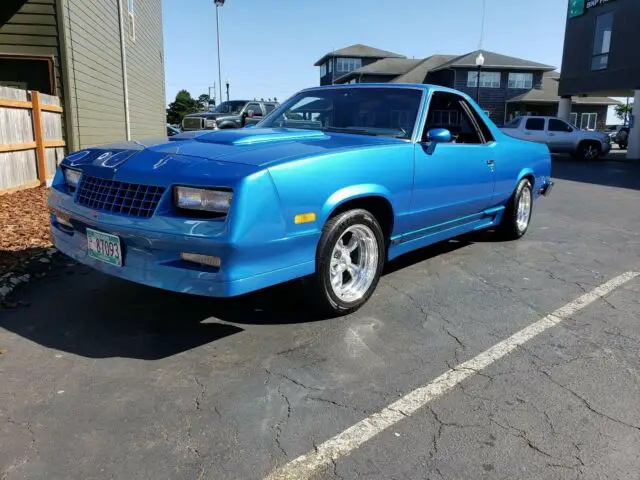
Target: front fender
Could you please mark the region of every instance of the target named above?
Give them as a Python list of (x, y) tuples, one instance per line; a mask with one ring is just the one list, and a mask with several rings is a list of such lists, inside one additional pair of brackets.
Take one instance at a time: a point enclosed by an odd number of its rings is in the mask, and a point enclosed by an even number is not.
[(384, 198), (392, 205), (392, 195), (390, 191), (382, 185), (376, 184), (360, 184), (344, 187), (334, 192), (326, 201), (322, 207), (320, 213), (320, 217), (323, 224), (335, 209), (346, 202), (360, 198), (376, 196)]

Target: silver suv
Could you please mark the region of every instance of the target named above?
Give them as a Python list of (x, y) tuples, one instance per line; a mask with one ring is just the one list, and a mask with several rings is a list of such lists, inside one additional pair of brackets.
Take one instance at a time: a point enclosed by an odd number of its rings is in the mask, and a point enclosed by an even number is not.
[(562, 120), (555, 117), (528, 116), (517, 118), (508, 123), (501, 129), (503, 133), (516, 138), (546, 144), (552, 153), (568, 153), (579, 159), (586, 160), (596, 160), (599, 156), (608, 154), (611, 149), (611, 141), (610, 136), (604, 133), (582, 130)]

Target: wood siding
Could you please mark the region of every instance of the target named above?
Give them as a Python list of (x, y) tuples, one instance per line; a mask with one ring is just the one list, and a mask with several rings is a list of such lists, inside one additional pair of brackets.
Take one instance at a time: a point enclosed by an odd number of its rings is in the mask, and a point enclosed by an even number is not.
[(58, 28), (59, 24), (56, 13), (55, 0), (27, 0), (5, 24), (0, 25), (0, 55), (33, 56), (40, 56), (54, 59), (55, 95), (62, 97), (62, 90)]
[[(72, 150), (126, 140), (125, 92), (120, 37), (120, 13), (117, 0), (64, 0), (64, 25), (66, 37), (66, 68), (71, 95), (69, 100), (70, 116), (74, 132)], [(131, 139), (155, 137), (166, 134), (162, 17), (160, 0), (134, 0), (135, 38), (132, 32), (127, 0), (122, 0), (127, 68), (127, 81), (129, 104)]]
[(70, 93), (67, 103), (73, 132), (73, 143), (68, 147), (72, 151), (92, 146), (126, 140), (123, 75), (122, 71), (118, 5), (117, 0), (64, 0), (63, 5), (64, 24), (66, 41), (66, 70)]
[[(131, 131), (131, 139), (141, 139), (166, 135), (165, 88), (163, 48), (163, 38), (161, 4), (159, 0), (134, 0), (135, 34), (135, 41), (131, 39), (130, 24), (127, 17), (125, 32), (127, 36), (126, 42)], [(123, 1), (125, 11), (128, 3)]]

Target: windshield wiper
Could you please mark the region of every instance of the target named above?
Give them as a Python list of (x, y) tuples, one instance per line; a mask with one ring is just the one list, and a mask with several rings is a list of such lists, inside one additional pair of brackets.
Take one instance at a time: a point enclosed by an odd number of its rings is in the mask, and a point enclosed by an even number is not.
[(365, 130), (346, 128), (339, 127), (335, 127), (327, 126), (329, 127), (324, 127), (319, 130), (325, 131), (343, 133), (350, 133), (366, 135), (371, 136), (378, 136), (378, 134)]

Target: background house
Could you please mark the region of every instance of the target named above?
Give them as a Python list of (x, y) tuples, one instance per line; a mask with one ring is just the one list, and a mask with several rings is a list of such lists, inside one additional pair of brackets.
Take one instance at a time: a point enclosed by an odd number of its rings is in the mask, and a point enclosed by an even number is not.
[(587, 96), (600, 95), (623, 97), (636, 97), (633, 103), (635, 120), (631, 122), (631, 128), (629, 133), (627, 158), (632, 159), (640, 159), (640, 127), (638, 107), (640, 103), (640, 40), (640, 2), (636, 0), (619, 0), (606, 2), (602, 1), (572, 0), (569, 5), (566, 26), (561, 78), (559, 84), (559, 92), (562, 97), (560, 116), (567, 119), (570, 111)]
[[(501, 125), (515, 116), (526, 115), (556, 115), (560, 98), (558, 94), (558, 74), (554, 72), (555, 67), (483, 50), (479, 50), (462, 55), (435, 55), (422, 59), (409, 59), (397, 54), (381, 58), (384, 51), (361, 45), (356, 45), (326, 55), (315, 64), (321, 66), (321, 85), (329, 83), (335, 84), (374, 82), (419, 83), (435, 84), (455, 88), (466, 93), (474, 99), (479, 95), (478, 103), (497, 125)], [(584, 128), (604, 128), (608, 106), (619, 102), (605, 97), (584, 97), (575, 102), (571, 119), (575, 124)], [(347, 71), (334, 72), (333, 76), (328, 75), (328, 66), (323, 69), (321, 65), (336, 65), (339, 61)], [(474, 61), (481, 52), (486, 62), (479, 72)], [(344, 55), (349, 55), (349, 62), (343, 63)], [(359, 52), (367, 55), (362, 57), (356, 57)], [(479, 78), (480, 88), (476, 87)]]
[(0, 8), (0, 85), (32, 90), (58, 96), (64, 109), (64, 134), (67, 146), (71, 151), (99, 144), (166, 134), (165, 117), (164, 69), (161, 0), (2, 0)]

